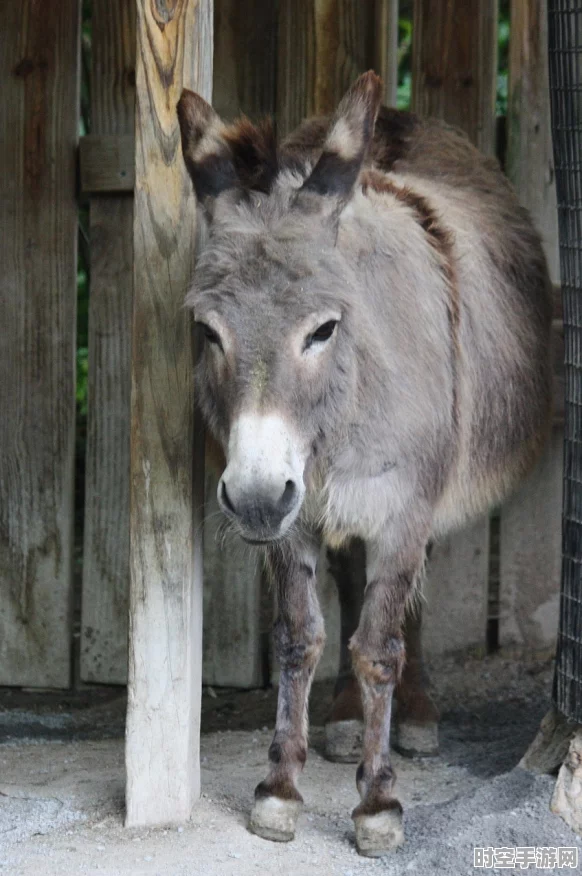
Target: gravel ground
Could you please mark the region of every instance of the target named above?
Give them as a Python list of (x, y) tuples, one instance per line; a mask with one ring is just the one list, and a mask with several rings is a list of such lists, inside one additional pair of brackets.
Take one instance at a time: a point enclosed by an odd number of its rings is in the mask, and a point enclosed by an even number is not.
[[(353, 765), (330, 764), (322, 758), (323, 723), (331, 698), (331, 685), (321, 684), (314, 689), (310, 756), (300, 785), (306, 804), (295, 842), (274, 845), (249, 834), (245, 827), (255, 783), (263, 777), (274, 714), (275, 691), (232, 692), (207, 690), (203, 698), (202, 776), (203, 796), (186, 826), (164, 830), (128, 830), (123, 827), (123, 725), (125, 702), (118, 689), (89, 689), (69, 696), (0, 690), (0, 872), (16, 876), (71, 874), (155, 874), (159, 876), (219, 876), (256, 874), (358, 874), (373, 870), (384, 873), (456, 876), (473, 873), (473, 847), (579, 846), (582, 861), (582, 841), (548, 807), (555, 779), (515, 768), (548, 706), (552, 667), (548, 662), (524, 664), (496, 657), (480, 661), (445, 661), (431, 668), (431, 678), (442, 713), (440, 756), (429, 760), (412, 761), (393, 755), (398, 778), (396, 791), (405, 808), (406, 843), (402, 849), (379, 861), (360, 858), (355, 852), (350, 811), (357, 801)], [(534, 868), (537, 873), (557, 871)]]

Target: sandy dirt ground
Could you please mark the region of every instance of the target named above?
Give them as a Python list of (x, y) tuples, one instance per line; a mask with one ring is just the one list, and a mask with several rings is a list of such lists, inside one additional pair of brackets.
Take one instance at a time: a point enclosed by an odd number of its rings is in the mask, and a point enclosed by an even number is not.
[[(314, 687), (310, 754), (300, 786), (306, 803), (295, 841), (288, 844), (271, 844), (246, 832), (254, 785), (264, 776), (274, 714), (275, 691), (231, 692), (206, 690), (203, 700), (202, 773), (203, 795), (188, 824), (163, 830), (130, 830), (123, 828), (123, 726), (125, 702), (118, 689), (87, 689), (69, 697), (0, 690), (0, 872), (16, 876), (75, 874), (171, 876), (246, 876), (250, 874), (341, 874), (347, 876), (368, 872), (455, 876), (474, 874), (473, 847), (578, 846), (582, 862), (582, 841), (548, 807), (555, 779), (515, 768), (549, 704), (551, 666), (548, 662), (523, 664), (495, 657), (479, 661), (445, 661), (430, 672), (442, 714), (440, 756), (412, 762), (394, 754), (398, 795), (405, 808), (406, 844), (395, 853), (377, 861), (356, 855), (350, 811), (357, 801), (354, 766), (327, 763), (322, 756), (323, 724), (331, 698), (330, 684)], [(533, 868), (538, 873), (558, 871)]]

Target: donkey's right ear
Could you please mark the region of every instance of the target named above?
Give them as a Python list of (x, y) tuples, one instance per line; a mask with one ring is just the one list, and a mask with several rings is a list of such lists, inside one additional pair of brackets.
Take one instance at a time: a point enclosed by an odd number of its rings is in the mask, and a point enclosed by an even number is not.
[(226, 190), (239, 188), (240, 184), (236, 173), (231, 149), (224, 136), (227, 127), (210, 105), (196, 93), (184, 89), (177, 105), (177, 111), (180, 127), (183, 156), (199, 202), (210, 212), (215, 198)]

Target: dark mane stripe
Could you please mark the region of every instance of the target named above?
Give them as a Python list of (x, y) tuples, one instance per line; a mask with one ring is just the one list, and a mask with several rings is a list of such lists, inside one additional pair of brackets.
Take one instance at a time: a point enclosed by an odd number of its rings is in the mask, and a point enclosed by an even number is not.
[(460, 350), (459, 332), (460, 316), (460, 298), (453, 254), (453, 243), (451, 234), (440, 225), (437, 217), (428, 200), (407, 186), (400, 186), (377, 171), (367, 169), (362, 175), (361, 180), (364, 193), (368, 187), (381, 194), (390, 194), (410, 209), (415, 219), (424, 232), (430, 245), (438, 254), (442, 272), (448, 293), (448, 305), (447, 309), (450, 331), (453, 392), (452, 416), (454, 425), (457, 430), (460, 422), (459, 411), (459, 372)]

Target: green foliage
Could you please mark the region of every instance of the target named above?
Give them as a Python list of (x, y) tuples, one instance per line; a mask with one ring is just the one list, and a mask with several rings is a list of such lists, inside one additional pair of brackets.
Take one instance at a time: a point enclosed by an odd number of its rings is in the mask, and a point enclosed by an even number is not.
[(83, 268), (79, 268), (77, 276), (77, 288), (78, 292), (77, 301), (78, 312), (77, 317), (77, 370), (76, 391), (77, 411), (79, 416), (86, 417), (87, 413), (88, 356), (88, 307), (89, 303), (88, 286), (88, 278), (87, 271)]
[(499, 116), (507, 115), (508, 89), (509, 39), (510, 41), (510, 21), (509, 0), (500, 3), (498, 35), (498, 67), (497, 80), (496, 113)]
[(398, 38), (398, 71), (397, 94), (397, 108), (402, 109), (409, 109), (411, 101), (411, 84), (412, 80), (411, 73), (412, 39), (412, 22), (411, 18), (401, 17), (398, 26), (399, 31)]

